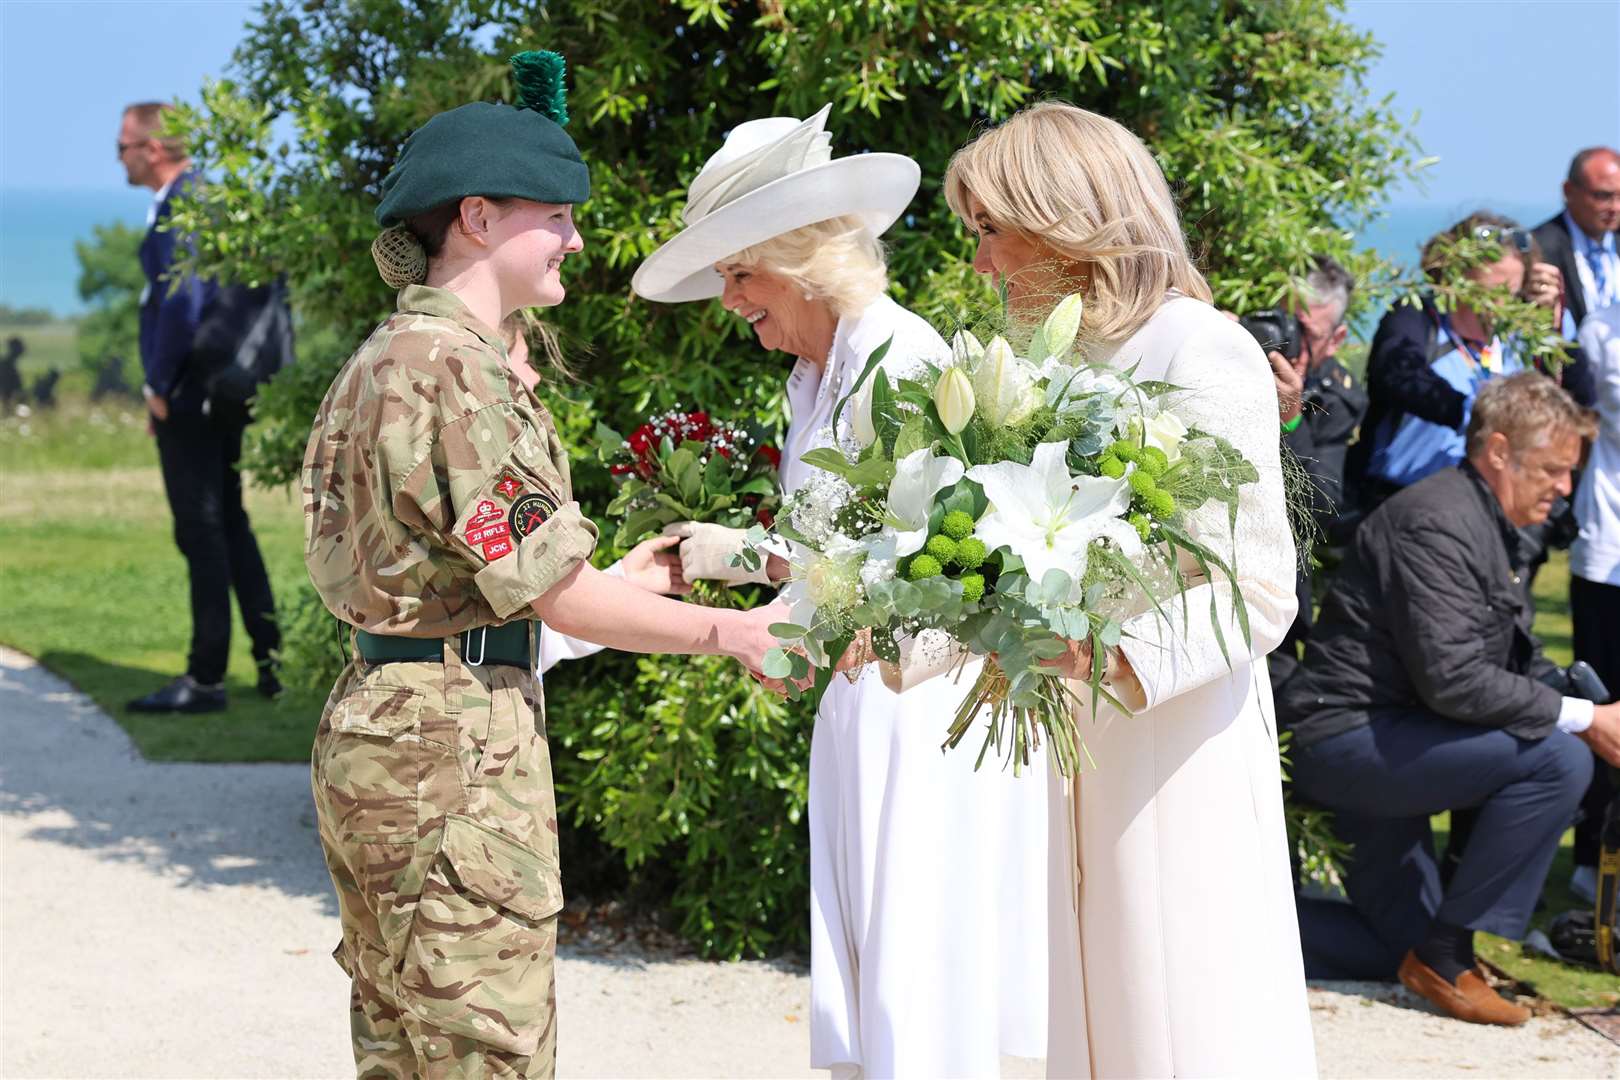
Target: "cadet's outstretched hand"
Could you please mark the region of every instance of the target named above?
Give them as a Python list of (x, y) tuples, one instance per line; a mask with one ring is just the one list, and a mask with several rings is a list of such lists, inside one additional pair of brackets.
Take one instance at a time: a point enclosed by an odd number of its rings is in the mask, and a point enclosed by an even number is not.
[(681, 558), (677, 548), (681, 541), (679, 536), (659, 536), (643, 541), (626, 554), (621, 563), (621, 568), (626, 581), (646, 591), (668, 595), (684, 595), (691, 592), (692, 586), (683, 575)]
[[(769, 632), (769, 625), (788, 621), (789, 608), (787, 604), (778, 601), (771, 604), (750, 610), (744, 614), (751, 628), (758, 636), (756, 641), (757, 653), (751, 656), (733, 654), (766, 689), (784, 697), (787, 692), (787, 681), (766, 676), (763, 671), (765, 653), (780, 646), (780, 642)], [(814, 684), (814, 668), (802, 679), (792, 680), (799, 690), (805, 690)]]

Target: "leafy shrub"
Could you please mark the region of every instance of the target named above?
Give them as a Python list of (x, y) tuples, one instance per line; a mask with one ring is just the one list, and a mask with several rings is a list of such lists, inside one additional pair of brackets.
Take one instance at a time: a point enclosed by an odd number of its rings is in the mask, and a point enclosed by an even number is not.
[(288, 687), (323, 692), (330, 692), (345, 662), (346, 636), (311, 584), (305, 581), (292, 598), (280, 601), (276, 613), (282, 639), (277, 655), (282, 680)]

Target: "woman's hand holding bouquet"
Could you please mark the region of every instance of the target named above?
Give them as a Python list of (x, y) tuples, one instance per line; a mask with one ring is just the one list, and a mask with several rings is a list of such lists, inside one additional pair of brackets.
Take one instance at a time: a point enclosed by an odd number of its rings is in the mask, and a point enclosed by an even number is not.
[[(947, 746), (957, 746), (978, 714), (990, 711), (980, 762), (993, 745), (1018, 771), (1045, 738), (1059, 770), (1072, 774), (1084, 753), (1073, 715), (1084, 700), (1064, 677), (1085, 684), (1091, 706), (1140, 707), (1140, 692), (1118, 647), (1128, 618), (1149, 611), (1169, 620), (1162, 601), (1190, 587), (1180, 562), (1186, 557), (1201, 579), (1226, 575), (1239, 626), (1247, 627), (1232, 566), (1188, 532), (1187, 514), (1216, 499), (1234, 520), (1239, 486), (1257, 480), (1256, 471), (1227, 441), (1186, 426), (1173, 411), (1177, 388), (1073, 361), (1082, 298), (1073, 295), (1059, 303), (1020, 356), (999, 335), (983, 346), (966, 331), (955, 336), (952, 363), (897, 382), (879, 370), (885, 348), (878, 349), (834, 418), (849, 408), (853, 441), (804, 455), (820, 472), (784, 504), (772, 530), (797, 544), (792, 578), (783, 594), (792, 607), (788, 622), (773, 628), (786, 647), (767, 656), (765, 674), (777, 678), (805, 678), (813, 664), (819, 690), (859, 634), (876, 660), (898, 665), (902, 643), (925, 631), (942, 631), (959, 650), (988, 659), (950, 727)], [(764, 526), (749, 531), (754, 544), (765, 540)]]

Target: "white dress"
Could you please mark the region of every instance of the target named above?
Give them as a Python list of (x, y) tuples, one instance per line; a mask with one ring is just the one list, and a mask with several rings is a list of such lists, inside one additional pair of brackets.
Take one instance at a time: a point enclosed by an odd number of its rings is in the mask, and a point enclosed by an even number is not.
[[(975, 773), (976, 736), (945, 755), (940, 750), (947, 726), (978, 670), (970, 665), (960, 683), (941, 676), (896, 694), (870, 666), (855, 683), (836, 675), (821, 703), (812, 738), (809, 802), (811, 850), (811, 1064), (843, 1078), (998, 1076), (1001, 1054), (1040, 1057), (1046, 1045), (1047, 943), (1047, 785), (1043, 760), (1017, 779), (989, 762)], [(836, 401), (855, 382), (872, 351), (893, 335), (883, 368), (898, 378), (925, 359), (945, 362), (949, 349), (927, 322), (882, 297), (857, 317), (840, 321), (825, 376), (801, 359), (788, 381), (792, 418), (781, 463), (784, 489), (797, 489), (812, 472), (798, 460), (810, 449), (831, 444), (829, 426)], [(850, 410), (839, 421), (847, 437)]]
[[(1259, 471), (1259, 483), (1242, 488), (1234, 542), (1221, 503), (1194, 513), (1193, 535), (1235, 562), (1253, 638), (1248, 648), (1231, 613), (1225, 579), (1189, 590), (1186, 623), (1172, 606), (1173, 631), (1149, 613), (1126, 621), (1123, 649), (1143, 684), (1148, 707), (1127, 718), (1106, 707), (1096, 720), (1082, 712), (1080, 729), (1097, 764), (1071, 784), (1053, 782), (1049, 1077), (1312, 1077), (1315, 1061), (1283, 819), (1275, 715), (1264, 656), (1277, 646), (1295, 614), (1294, 547), (1285, 513), (1274, 385), (1266, 359), (1250, 335), (1206, 304), (1182, 296), (1168, 300), (1141, 330), (1106, 360), (1121, 370), (1140, 362), (1136, 378), (1164, 380), (1188, 390), (1176, 412), (1189, 423), (1230, 440)], [(1216, 640), (1209, 613), (1210, 594), (1218, 596), (1230, 664)]]

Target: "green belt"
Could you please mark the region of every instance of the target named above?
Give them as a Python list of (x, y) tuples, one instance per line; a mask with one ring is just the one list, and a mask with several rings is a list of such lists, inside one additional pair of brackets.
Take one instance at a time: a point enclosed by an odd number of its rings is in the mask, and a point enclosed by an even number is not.
[[(462, 661), (469, 666), (500, 665), (530, 669), (533, 661), (530, 651), (529, 621), (517, 621), (500, 626), (473, 629), (460, 634)], [(441, 662), (446, 644), (445, 638), (418, 638), (376, 634), (363, 630), (356, 630), (356, 643), (361, 656), (370, 664), (421, 661)]]

